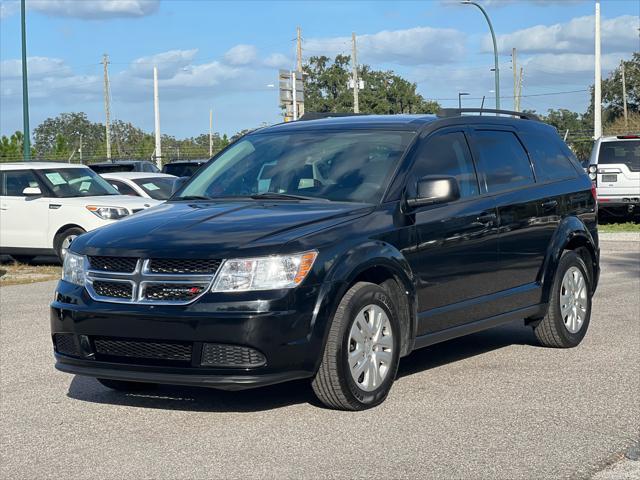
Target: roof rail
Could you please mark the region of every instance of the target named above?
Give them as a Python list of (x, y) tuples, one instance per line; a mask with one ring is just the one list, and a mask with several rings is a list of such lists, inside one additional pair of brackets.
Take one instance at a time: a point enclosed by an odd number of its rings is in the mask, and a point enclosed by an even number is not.
[(328, 118), (346, 117), (353, 116), (360, 116), (365, 114), (347, 112), (343, 113), (331, 112), (306, 112), (303, 116), (298, 119), (298, 121), (302, 121), (313, 120)]
[(442, 109), (437, 113), (437, 117), (445, 118), (461, 116), (464, 113), (478, 113), (481, 115), (484, 113), (500, 114), (518, 117), (522, 119), (537, 121), (540, 121), (539, 117), (531, 113), (503, 110), (479, 108), (464, 108), (460, 109), (456, 108), (448, 108)]

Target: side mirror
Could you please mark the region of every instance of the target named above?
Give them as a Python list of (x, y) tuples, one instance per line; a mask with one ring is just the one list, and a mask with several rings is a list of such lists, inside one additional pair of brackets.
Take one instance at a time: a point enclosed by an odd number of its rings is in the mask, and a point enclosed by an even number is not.
[(35, 197), (43, 195), (39, 187), (26, 187), (22, 192), (22, 194), (26, 197)]
[(459, 186), (457, 181), (454, 177), (444, 176), (427, 176), (418, 180), (416, 186), (416, 192), (415, 196), (406, 198), (406, 203), (408, 207), (413, 208), (429, 205), (454, 201), (460, 198)]
[(189, 177), (178, 177), (174, 183), (172, 188), (171, 195), (173, 196), (177, 191), (181, 189), (184, 184), (191, 178)]

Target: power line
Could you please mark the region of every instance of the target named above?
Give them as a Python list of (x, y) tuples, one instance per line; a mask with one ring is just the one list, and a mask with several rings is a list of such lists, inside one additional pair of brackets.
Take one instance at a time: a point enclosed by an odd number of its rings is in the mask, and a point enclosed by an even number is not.
[[(579, 93), (588, 92), (590, 89), (579, 89), (581, 90), (560, 91), (556, 92), (542, 93), (537, 94), (521, 95), (520, 98), (540, 97), (545, 96), (560, 95), (564, 94)], [(429, 98), (429, 100), (438, 101), (457, 101), (457, 97), (453, 97), (449, 98)], [(484, 97), (468, 97), (469, 100), (480, 100)], [(487, 99), (494, 99), (496, 96), (486, 96)], [(511, 98), (510, 96), (501, 96), (502, 99)]]

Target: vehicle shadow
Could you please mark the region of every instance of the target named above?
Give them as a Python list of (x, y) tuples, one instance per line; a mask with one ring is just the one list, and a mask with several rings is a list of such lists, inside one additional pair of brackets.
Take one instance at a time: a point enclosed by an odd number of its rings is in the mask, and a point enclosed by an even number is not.
[[(173, 386), (163, 385), (129, 393), (113, 391), (99, 384), (95, 379), (81, 376), (74, 376), (69, 386), (67, 396), (73, 399), (94, 403), (146, 408), (203, 412), (249, 412), (270, 410), (297, 404), (309, 404), (319, 407), (323, 407), (315, 397), (308, 379), (243, 391), (225, 391), (199, 387)], [(531, 329), (524, 326), (522, 320), (416, 351), (401, 361), (397, 378), (405, 377), (508, 346), (513, 344), (538, 345)]]

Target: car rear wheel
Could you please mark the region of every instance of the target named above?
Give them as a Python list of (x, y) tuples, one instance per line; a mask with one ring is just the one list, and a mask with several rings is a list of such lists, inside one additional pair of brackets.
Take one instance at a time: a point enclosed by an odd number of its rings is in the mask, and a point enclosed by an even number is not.
[(535, 335), (542, 345), (547, 347), (568, 348), (577, 346), (585, 336), (590, 321), (591, 309), (591, 290), (590, 279), (586, 265), (580, 255), (573, 251), (568, 251), (561, 257), (556, 274), (547, 314), (534, 329)]
[(361, 282), (353, 286), (342, 299), (333, 318), (320, 367), (312, 383), (313, 389), (320, 401), (330, 408), (346, 410), (361, 410), (375, 406), (384, 401), (394, 381), (398, 366), (400, 346), (400, 327), (395, 308), (386, 291), (379, 286), (371, 283)]
[(122, 391), (126, 392), (129, 391), (136, 391), (149, 389), (155, 387), (156, 385), (151, 383), (133, 382), (116, 380), (106, 379), (97, 378), (96, 380), (101, 384), (106, 387), (113, 390)]
[(62, 263), (70, 246), (72, 241), (78, 236), (86, 232), (82, 228), (76, 227), (71, 227), (57, 234), (54, 240), (54, 249), (57, 255)]

